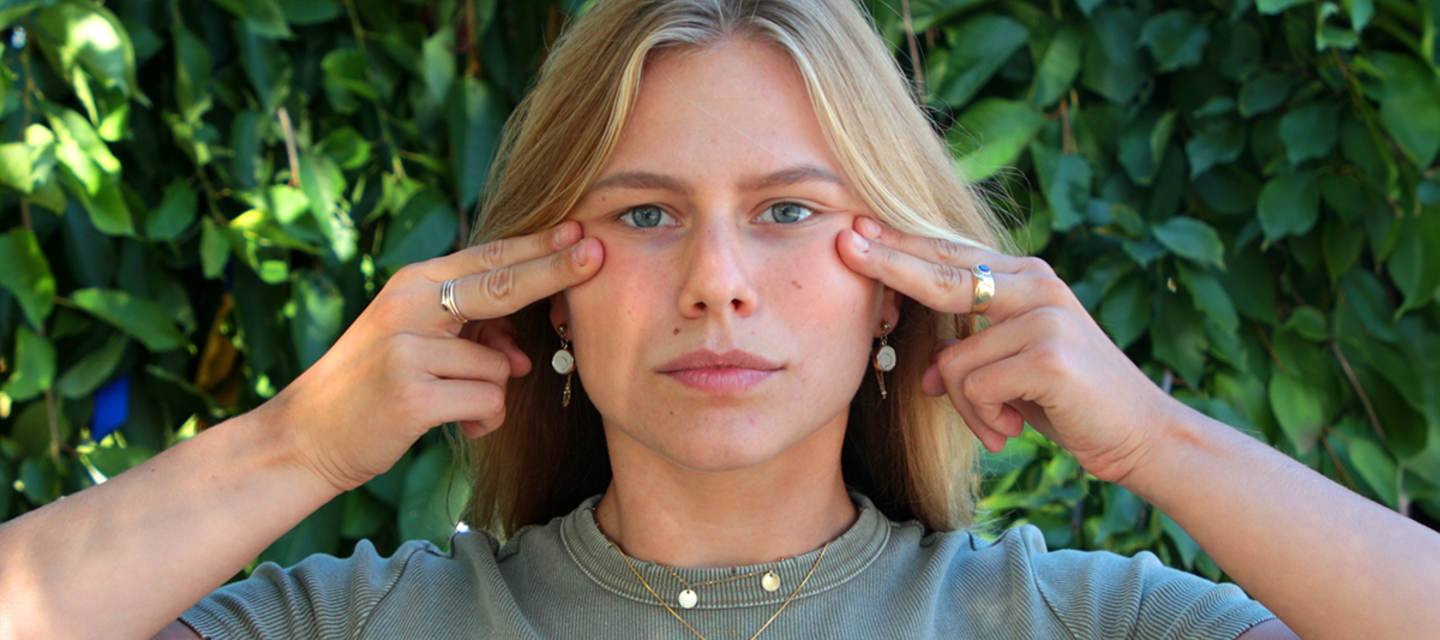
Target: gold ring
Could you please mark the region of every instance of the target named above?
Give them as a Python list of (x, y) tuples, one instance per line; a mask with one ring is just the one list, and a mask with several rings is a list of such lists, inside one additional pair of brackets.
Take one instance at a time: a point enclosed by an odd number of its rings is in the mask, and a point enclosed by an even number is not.
[(442, 308), (449, 312), (456, 321), (463, 325), (470, 320), (461, 314), (455, 302), (454, 292), (456, 280), (452, 279), (444, 282), (441, 289), (441, 304)]
[(971, 267), (971, 272), (974, 278), (974, 295), (971, 314), (982, 314), (986, 312), (994, 295), (995, 288), (993, 272), (987, 265), (979, 264)]

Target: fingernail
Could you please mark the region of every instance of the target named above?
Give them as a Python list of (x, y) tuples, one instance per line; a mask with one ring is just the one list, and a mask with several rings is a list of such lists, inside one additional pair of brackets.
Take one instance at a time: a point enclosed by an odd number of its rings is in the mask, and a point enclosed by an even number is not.
[(866, 237), (871, 239), (878, 238), (881, 232), (881, 227), (873, 220), (867, 217), (860, 217), (859, 220), (860, 233)]
[(586, 265), (588, 261), (588, 253), (586, 250), (587, 243), (583, 239), (572, 248), (572, 255), (577, 265), (582, 266)]
[(869, 242), (858, 234), (852, 234), (852, 246), (858, 251), (862, 253), (868, 253), (869, 247)]

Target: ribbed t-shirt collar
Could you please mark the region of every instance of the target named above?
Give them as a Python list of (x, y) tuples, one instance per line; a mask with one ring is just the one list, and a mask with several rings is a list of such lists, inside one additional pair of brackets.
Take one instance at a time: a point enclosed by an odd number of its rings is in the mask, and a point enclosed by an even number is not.
[[(761, 582), (764, 572), (750, 577), (694, 588), (699, 597), (695, 609), (717, 609), (780, 604), (786, 601), (814, 566), (815, 570), (795, 598), (799, 599), (835, 588), (857, 575), (878, 558), (888, 541), (891, 527), (889, 521), (866, 496), (854, 491), (848, 492), (858, 511), (857, 520), (847, 531), (830, 543), (817, 567), (820, 549), (775, 563), (773, 569), (780, 578), (780, 588), (772, 592), (762, 589)], [(564, 517), (560, 530), (565, 548), (584, 573), (606, 590), (634, 601), (660, 606), (655, 597), (641, 583), (595, 522), (593, 510), (604, 494), (596, 494), (582, 502), (579, 507)], [(678, 594), (686, 587), (662, 565), (631, 558), (630, 562), (656, 592), (679, 612)], [(694, 584), (770, 568), (771, 562), (753, 565), (719, 568), (672, 568), (687, 582)]]

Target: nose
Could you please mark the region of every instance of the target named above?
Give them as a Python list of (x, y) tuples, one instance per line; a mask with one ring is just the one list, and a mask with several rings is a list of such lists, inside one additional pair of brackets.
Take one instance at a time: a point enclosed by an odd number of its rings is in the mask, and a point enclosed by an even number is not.
[(679, 302), (681, 315), (688, 318), (701, 318), (707, 313), (722, 313), (728, 310), (741, 317), (749, 316), (755, 309), (757, 302), (756, 290), (751, 273), (752, 265), (747, 255), (744, 239), (732, 216), (698, 216), (694, 219), (700, 225), (687, 243), (681, 264), (684, 271), (684, 280)]

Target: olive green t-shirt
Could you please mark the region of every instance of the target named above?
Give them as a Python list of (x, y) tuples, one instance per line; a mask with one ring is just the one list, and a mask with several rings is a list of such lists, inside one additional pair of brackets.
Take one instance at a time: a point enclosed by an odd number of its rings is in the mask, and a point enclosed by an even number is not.
[[(780, 579), (778, 589), (766, 590), (759, 575), (696, 587), (697, 603), (687, 610), (676, 602), (683, 585), (663, 566), (632, 559), (635, 568), (684, 622), (660, 605), (597, 527), (592, 512), (601, 495), (591, 496), (569, 515), (523, 528), (503, 546), (482, 530), (452, 534), (449, 554), (427, 541), (404, 542), (390, 558), (379, 557), (370, 541), (360, 541), (349, 559), (316, 554), (289, 568), (263, 562), (248, 579), (221, 587), (180, 617), (206, 639), (255, 638), (467, 638), (695, 639), (687, 624), (708, 639), (750, 638), (794, 595), (760, 637), (769, 640), (808, 638), (1163, 639), (1231, 639), (1273, 615), (1233, 584), (1218, 584), (1162, 565), (1154, 555), (1144, 551), (1131, 558), (1107, 552), (1047, 551), (1041, 532), (1032, 526), (1013, 528), (990, 543), (966, 531), (927, 533), (918, 521), (890, 521), (862, 494), (850, 492), (860, 514), (850, 529), (824, 549), (781, 561), (773, 569)], [(676, 570), (685, 581), (694, 584), (766, 569), (767, 565)]]

